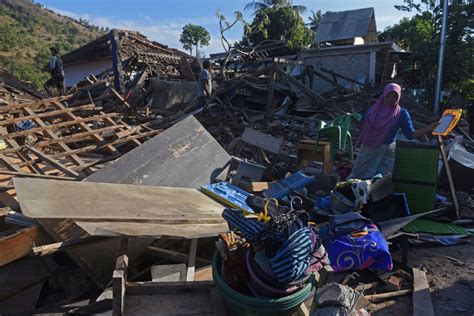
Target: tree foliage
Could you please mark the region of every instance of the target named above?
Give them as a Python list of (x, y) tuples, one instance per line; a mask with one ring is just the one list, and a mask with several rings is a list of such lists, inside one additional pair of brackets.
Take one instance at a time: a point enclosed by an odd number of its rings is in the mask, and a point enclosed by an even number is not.
[(61, 55), (71, 50), (77, 48), (103, 34), (99, 28), (91, 25), (86, 26), (79, 24), (77, 20), (60, 16), (51, 11), (44, 8), (39, 4), (26, 1), (4, 1), (0, 6), (0, 67), (5, 68), (22, 80), (31, 82), (36, 87), (41, 89), (50, 74), (40, 71), (49, 60), (50, 56), (49, 47), (54, 46), (58, 47)]
[(308, 28), (306, 26), (301, 16), (290, 6), (285, 6), (281, 7), (273, 7), (264, 9), (256, 13), (254, 19), (249, 27), (254, 31), (257, 27), (259, 32), (254, 32), (250, 34), (245, 30), (245, 35), (251, 43), (256, 44), (266, 40), (285, 40), (289, 48), (300, 48), (308, 46), (312, 42), (313, 32)]
[(183, 27), (183, 30), (180, 37), (180, 41), (183, 45), (183, 48), (190, 51), (191, 56), (193, 47), (195, 47), (196, 57), (198, 56), (198, 46), (208, 46), (211, 39), (209, 32), (203, 27), (198, 25), (188, 24)]
[(292, 0), (265, 0), (257, 1), (253, 0), (253, 1), (247, 4), (244, 9), (247, 10), (253, 10), (255, 15), (263, 11), (264, 10), (271, 8), (291, 7), (294, 11), (300, 14), (304, 13), (307, 9), (305, 6), (301, 5), (293, 5)]
[(315, 12), (316, 11), (311, 10), (311, 16), (309, 16), (309, 21), (311, 21), (307, 24), (311, 30), (315, 33), (316, 33), (319, 27), (322, 17), (321, 9)]
[[(405, 49), (415, 53), (422, 61), (422, 87), (427, 90), (429, 99), (433, 100), (437, 67), (442, 15), (442, 7), (433, 0), (423, 0), (419, 1), (407, 0), (403, 6), (395, 6), (400, 10), (418, 12), (413, 18), (404, 18), (396, 25), (386, 28), (380, 36), (381, 40), (392, 40)], [(473, 75), (474, 71), (474, 41), (472, 35), (472, 31), (474, 27), (474, 3), (466, 4), (461, 0), (452, 0), (448, 9), (448, 23), (446, 31), (446, 48), (443, 86), (445, 90), (454, 90), (463, 92), (465, 96), (472, 99), (474, 87)]]

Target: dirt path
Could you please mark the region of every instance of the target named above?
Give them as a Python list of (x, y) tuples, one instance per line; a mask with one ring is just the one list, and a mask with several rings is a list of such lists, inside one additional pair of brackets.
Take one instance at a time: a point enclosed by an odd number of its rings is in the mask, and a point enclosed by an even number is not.
[[(463, 245), (447, 247), (431, 246), (420, 246), (410, 249), (408, 259), (408, 265), (426, 271), (431, 290), (431, 294), (435, 315), (474, 315), (474, 237), (470, 238), (471, 243)], [(377, 305), (370, 309), (373, 316), (398, 315), (412, 315), (412, 296), (408, 295), (394, 300), (390, 300)], [(391, 254), (397, 260), (401, 260), (401, 252), (396, 251)]]

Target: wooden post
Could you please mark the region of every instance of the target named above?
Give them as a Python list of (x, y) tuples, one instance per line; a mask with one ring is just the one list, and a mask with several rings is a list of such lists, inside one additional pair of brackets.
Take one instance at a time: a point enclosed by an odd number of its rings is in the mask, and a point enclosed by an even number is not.
[(112, 285), (113, 299), (113, 316), (121, 316), (125, 314), (125, 296), (127, 279), (128, 259), (126, 254), (128, 247), (128, 238), (122, 238), (121, 240), (119, 252), (120, 254), (116, 262), (116, 268), (113, 273)]
[(198, 239), (196, 238), (191, 240), (190, 248), (188, 265), (187, 270), (186, 281), (193, 281), (194, 279), (195, 266), (196, 258), (197, 247)]
[(454, 185), (451, 172), (446, 153), (443, 142), (442, 136), (438, 134), (438, 141), (442, 157), (443, 162), (446, 172), (450, 188), (450, 190), (455, 210), (457, 220), (458, 219), (460, 219), (459, 203), (458, 202)]

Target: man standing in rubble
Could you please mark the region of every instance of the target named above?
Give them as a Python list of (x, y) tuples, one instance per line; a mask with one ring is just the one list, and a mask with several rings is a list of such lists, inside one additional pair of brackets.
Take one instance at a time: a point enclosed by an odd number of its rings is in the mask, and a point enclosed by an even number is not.
[(51, 47), (50, 50), (52, 56), (48, 65), (48, 67), (51, 77), (44, 85), (45, 89), (50, 96), (53, 96), (54, 94), (50, 89), (50, 87), (56, 87), (59, 91), (61, 95), (65, 95), (64, 72), (63, 67), (63, 63), (59, 55), (59, 50), (55, 47)]
[(210, 68), (210, 60), (204, 60), (202, 68), (199, 77), (197, 85), (197, 93), (198, 103), (200, 108), (205, 106), (211, 97), (212, 91), (212, 80), (211, 75), (209, 70)]

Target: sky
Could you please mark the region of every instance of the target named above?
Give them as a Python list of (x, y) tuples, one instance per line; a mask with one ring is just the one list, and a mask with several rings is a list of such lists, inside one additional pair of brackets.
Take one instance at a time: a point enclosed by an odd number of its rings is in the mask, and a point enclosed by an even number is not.
[[(92, 24), (102, 27), (126, 29), (140, 32), (150, 39), (161, 43), (173, 48), (183, 49), (179, 39), (183, 26), (189, 23), (200, 25), (206, 28), (211, 35), (210, 45), (201, 49), (206, 55), (223, 51), (220, 39), (219, 22), (215, 12), (219, 11), (231, 22), (235, 11), (241, 11), (244, 15), (245, 20), (250, 22), (252, 18), (252, 12), (244, 10), (244, 6), (252, 0), (118, 0), (87, 0), (75, 1), (53, 0), (34, 0), (50, 9), (62, 15), (88, 20)], [(294, 4), (307, 6), (307, 11), (303, 16), (306, 23), (311, 10), (324, 12), (329, 11), (340, 11), (370, 7), (374, 7), (377, 27), (378, 31), (382, 31), (388, 26), (395, 24), (404, 16), (409, 16), (408, 13), (399, 11), (394, 8), (394, 4), (403, 4), (403, 0), (332, 0), (328, 1), (304, 0), (293, 0)], [(242, 36), (242, 24), (238, 24), (226, 34), (226, 38), (232, 41), (240, 40)]]

